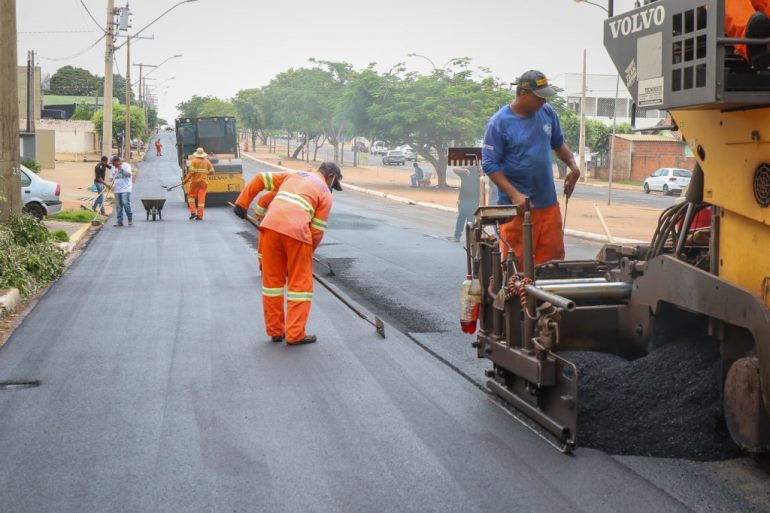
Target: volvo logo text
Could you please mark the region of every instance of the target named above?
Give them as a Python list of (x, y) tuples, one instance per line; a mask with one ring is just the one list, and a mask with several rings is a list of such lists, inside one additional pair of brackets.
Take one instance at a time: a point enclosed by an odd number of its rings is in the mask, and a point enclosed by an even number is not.
[(613, 39), (617, 39), (619, 35), (626, 36), (630, 34), (639, 32), (650, 28), (653, 24), (656, 26), (661, 26), (665, 20), (666, 14), (665, 7), (661, 5), (611, 22), (609, 23)]

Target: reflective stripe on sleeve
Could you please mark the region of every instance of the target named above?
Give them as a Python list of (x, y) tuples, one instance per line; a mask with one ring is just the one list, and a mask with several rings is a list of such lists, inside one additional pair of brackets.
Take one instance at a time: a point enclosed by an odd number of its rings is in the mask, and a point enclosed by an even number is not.
[(310, 223), (312, 228), (314, 228), (320, 231), (325, 231), (327, 227), (327, 222), (315, 217), (313, 217)]

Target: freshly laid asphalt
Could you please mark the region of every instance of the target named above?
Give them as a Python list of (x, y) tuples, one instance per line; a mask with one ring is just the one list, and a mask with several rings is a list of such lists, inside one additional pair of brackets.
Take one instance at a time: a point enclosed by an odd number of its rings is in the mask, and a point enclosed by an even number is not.
[[(40, 387), (0, 391), (0, 512), (165, 511), (399, 511), (670, 512), (692, 510), (683, 500), (618, 460), (599, 451), (583, 449), (568, 457), (559, 453), (487, 399), (487, 395), (457, 370), (418, 346), (404, 327), (389, 323), (385, 341), (321, 287), (316, 287), (309, 329), (319, 336), (318, 344), (296, 347), (270, 343), (263, 331), (253, 231), (226, 208), (209, 208), (203, 222), (190, 221), (179, 190), (167, 194), (159, 185), (175, 183), (179, 170), (169, 154), (143, 162), (134, 189), (135, 226), (102, 229), (63, 277), (43, 297), (0, 352), (0, 382), (40, 380)], [(322, 254), (344, 278), (346, 257), (330, 252), (336, 247), (355, 253), (351, 240), (362, 246), (381, 247), (382, 274), (371, 285), (398, 301), (445, 304), (457, 293), (457, 276), (446, 275), (440, 298), (426, 297), (417, 275), (431, 279), (457, 265), (432, 261), (432, 244), (454, 244), (408, 227), (392, 226), (370, 239), (383, 222), (359, 207), (361, 202), (377, 205), (373, 199), (339, 194)], [(396, 291), (382, 288), (416, 236), (430, 242), (425, 259), (413, 259), (413, 286)], [(165, 198), (162, 221), (145, 221), (140, 198)], [(725, 510), (747, 511), (741, 498), (723, 496)], [(351, 264), (352, 282), (372, 264)], [(686, 483), (691, 488), (705, 487), (702, 479)], [(711, 498), (713, 491), (703, 489), (701, 496)]]

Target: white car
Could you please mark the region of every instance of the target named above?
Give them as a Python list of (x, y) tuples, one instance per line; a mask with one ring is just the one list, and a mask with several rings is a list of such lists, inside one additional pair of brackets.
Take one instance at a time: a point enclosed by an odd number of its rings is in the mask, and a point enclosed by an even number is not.
[(404, 155), (405, 160), (410, 161), (414, 161), (417, 157), (416, 153), (414, 149), (410, 147), (405, 145), (398, 148), (396, 149), (400, 149)]
[(691, 177), (691, 172), (687, 170), (678, 168), (660, 168), (646, 178), (643, 184), (643, 188), (645, 193), (652, 191), (662, 191), (665, 195), (670, 195), (676, 192), (681, 193), (684, 188), (689, 184)]
[(42, 220), (46, 216), (53, 215), (59, 212), (62, 207), (62, 203), (60, 199), (61, 188), (59, 184), (42, 178), (26, 167), (21, 164), (20, 169), (21, 195), (24, 211)]
[(371, 155), (386, 155), (388, 151), (388, 147), (384, 142), (380, 141), (375, 141), (371, 148)]

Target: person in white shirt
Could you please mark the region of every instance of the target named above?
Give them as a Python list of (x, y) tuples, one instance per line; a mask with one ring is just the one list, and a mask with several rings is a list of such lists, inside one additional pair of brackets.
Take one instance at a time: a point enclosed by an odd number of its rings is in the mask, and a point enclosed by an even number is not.
[(131, 167), (128, 163), (122, 162), (120, 157), (114, 155), (111, 160), (112, 166), (111, 177), (113, 181), (113, 190), (115, 198), (116, 217), (116, 222), (114, 226), (119, 227), (124, 226), (123, 221), (123, 215), (124, 209), (126, 215), (129, 227), (132, 225), (133, 213), (131, 207), (132, 175)]

